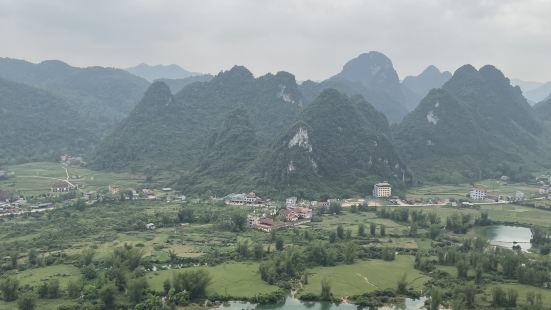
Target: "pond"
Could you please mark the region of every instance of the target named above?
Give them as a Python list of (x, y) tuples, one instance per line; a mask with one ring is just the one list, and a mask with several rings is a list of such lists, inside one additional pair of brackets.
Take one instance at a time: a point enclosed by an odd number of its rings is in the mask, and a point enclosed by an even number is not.
[[(231, 302), (228, 304), (220, 306), (218, 309), (229, 310), (250, 310), (254, 309), (261, 310), (277, 310), (281, 309), (300, 310), (358, 310), (357, 306), (350, 304), (343, 304), (337, 305), (326, 302), (304, 302), (304, 303), (297, 299), (292, 297), (287, 297), (284, 303), (268, 305), (258, 305), (240, 302)], [(425, 298), (415, 300), (406, 298), (405, 302), (399, 305), (380, 307), (377, 310), (414, 310), (423, 309)]]
[(531, 247), (530, 239), (532, 238), (532, 234), (530, 228), (516, 226), (500, 225), (494, 225), (492, 226), (484, 227), (479, 230), (482, 236), (486, 238), (493, 245), (502, 247), (511, 248), (515, 245), (519, 245), (523, 251), (528, 251)]

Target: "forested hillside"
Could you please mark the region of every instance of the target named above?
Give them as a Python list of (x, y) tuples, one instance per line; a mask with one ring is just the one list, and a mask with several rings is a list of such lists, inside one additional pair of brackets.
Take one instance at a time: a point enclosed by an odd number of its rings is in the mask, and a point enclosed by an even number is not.
[(259, 167), (264, 185), (291, 194), (310, 197), (320, 193), (339, 195), (366, 192), (377, 182), (388, 179), (398, 186), (410, 181), (409, 171), (396, 153), (390, 139), (390, 132), (386, 118), (358, 95), (351, 98), (333, 89), (326, 90), (304, 110), (299, 121), (288, 130), (284, 136), (274, 142)]
[(78, 68), (70, 66), (60, 61), (54, 60), (46, 61), (36, 64), (16, 59), (0, 58), (0, 77), (9, 80), (29, 85), (46, 91), (65, 100), (70, 107), (82, 116), (90, 120), (93, 129), (98, 131), (103, 135), (113, 128), (120, 120), (126, 117), (143, 95), (149, 84), (146, 80), (119, 69), (99, 67)]
[(293, 76), (284, 72), (269, 74), (255, 79), (246, 68), (237, 66), (228, 71), (222, 72), (208, 82), (192, 83), (173, 97), (167, 85), (161, 82), (155, 82), (129, 117), (101, 144), (95, 158), (94, 166), (98, 168), (113, 169), (138, 168), (192, 170), (198, 165), (213, 134), (220, 131), (228, 114), (238, 108), (246, 109), (260, 145), (268, 145), (278, 133), (294, 122), (301, 108), (302, 98)]
[[(401, 85), (397, 74), (390, 59), (380, 52), (371, 52), (362, 54), (346, 63), (343, 67), (342, 71), (329, 79), (319, 83), (311, 81), (307, 81), (301, 85), (301, 90), (305, 95), (307, 102), (309, 102), (316, 98), (324, 89), (333, 88), (351, 96), (360, 94), (378, 110), (384, 113), (387, 118), (393, 122), (398, 122), (410, 111), (415, 107), (413, 102), (417, 103), (420, 98), (415, 94), (404, 89)], [(416, 98), (407, 97), (412, 96)]]
[(67, 102), (44, 91), (22, 84), (0, 79), (0, 164), (9, 164), (36, 161), (56, 161), (62, 153), (80, 154), (89, 151), (98, 140), (98, 135), (89, 129), (91, 125), (70, 107)]
[(468, 64), (457, 70), (452, 78), (441, 89), (431, 91), (423, 100), (417, 109), (405, 118), (396, 131), (396, 143), (404, 158), (419, 178), (445, 182), (460, 182), (482, 178), (506, 175), (514, 177), (519, 176), (536, 166), (546, 164), (546, 160), (543, 154), (546, 144), (543, 138), (543, 128), (518, 87), (512, 87), (508, 79), (498, 70), (490, 65), (477, 70)]

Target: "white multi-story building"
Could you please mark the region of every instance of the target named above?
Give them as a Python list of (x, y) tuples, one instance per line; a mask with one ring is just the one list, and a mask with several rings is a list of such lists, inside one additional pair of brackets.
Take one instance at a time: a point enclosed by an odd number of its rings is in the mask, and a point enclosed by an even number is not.
[(387, 198), (391, 196), (391, 185), (387, 182), (386, 181), (384, 182), (375, 184), (373, 190), (373, 197), (378, 198)]
[(477, 200), (483, 200), (486, 198), (487, 192), (486, 190), (477, 188), (473, 188), (469, 193), (469, 195), (470, 199)]

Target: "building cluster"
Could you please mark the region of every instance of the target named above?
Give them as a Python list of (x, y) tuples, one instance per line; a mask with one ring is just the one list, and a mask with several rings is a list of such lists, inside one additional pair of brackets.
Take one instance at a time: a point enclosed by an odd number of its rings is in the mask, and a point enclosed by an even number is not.
[(260, 205), (264, 204), (262, 198), (258, 197), (254, 192), (249, 192), (251, 193), (243, 193), (237, 194), (233, 193), (228, 195), (223, 198), (226, 205)]
[(168, 187), (163, 188), (160, 190), (156, 190), (148, 188), (144, 188), (138, 189), (130, 187), (123, 190), (117, 185), (110, 184), (108, 188), (111, 195), (123, 195), (127, 199), (138, 200), (147, 199), (151, 200), (162, 199), (166, 200), (167, 202), (174, 201), (186, 201), (186, 196)]
[(62, 164), (69, 165), (84, 165), (85, 163), (82, 157), (78, 156), (74, 156), (66, 154), (60, 156), (60, 161)]
[(8, 170), (1, 167), (0, 168), (0, 180), (5, 179), (7, 179), (14, 176), (15, 175), (14, 172), (8, 171)]
[(17, 215), (32, 212), (40, 212), (52, 209), (54, 204), (50, 202), (45, 202), (32, 205), (23, 198), (4, 191), (0, 191), (0, 216)]
[(58, 181), (60, 182), (56, 182), (51, 185), (50, 190), (53, 193), (65, 193), (79, 189), (79, 184), (74, 184), (64, 181)]
[(484, 202), (490, 202), (509, 201), (521, 201), (525, 199), (525, 193), (521, 191), (516, 191), (514, 195), (510, 196), (503, 196), (496, 193), (491, 193), (485, 189), (481, 188), (473, 188), (468, 192), (468, 197), (472, 200)]

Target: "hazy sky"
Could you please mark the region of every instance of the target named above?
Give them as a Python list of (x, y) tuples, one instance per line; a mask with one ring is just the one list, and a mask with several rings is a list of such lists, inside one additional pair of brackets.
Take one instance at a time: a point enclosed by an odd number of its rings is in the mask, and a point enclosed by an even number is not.
[(507, 76), (542, 81), (551, 80), (551, 1), (547, 0), (326, 0), (199, 0), (195, 1), (173, 0), (0, 0), (0, 57), (22, 58), (35, 62), (47, 59), (60, 59), (77, 66), (96, 65), (126, 67), (143, 62), (154, 64), (176, 63), (192, 71), (216, 73), (235, 64), (245, 65), (256, 75), (283, 70), (293, 73), (300, 79), (323, 79), (338, 72), (346, 61), (363, 52), (374, 50), (381, 51), (391, 58), (400, 76), (418, 73), (431, 63), (442, 69), (453, 70), (467, 62), (477, 67), (490, 63), (503, 70)]

